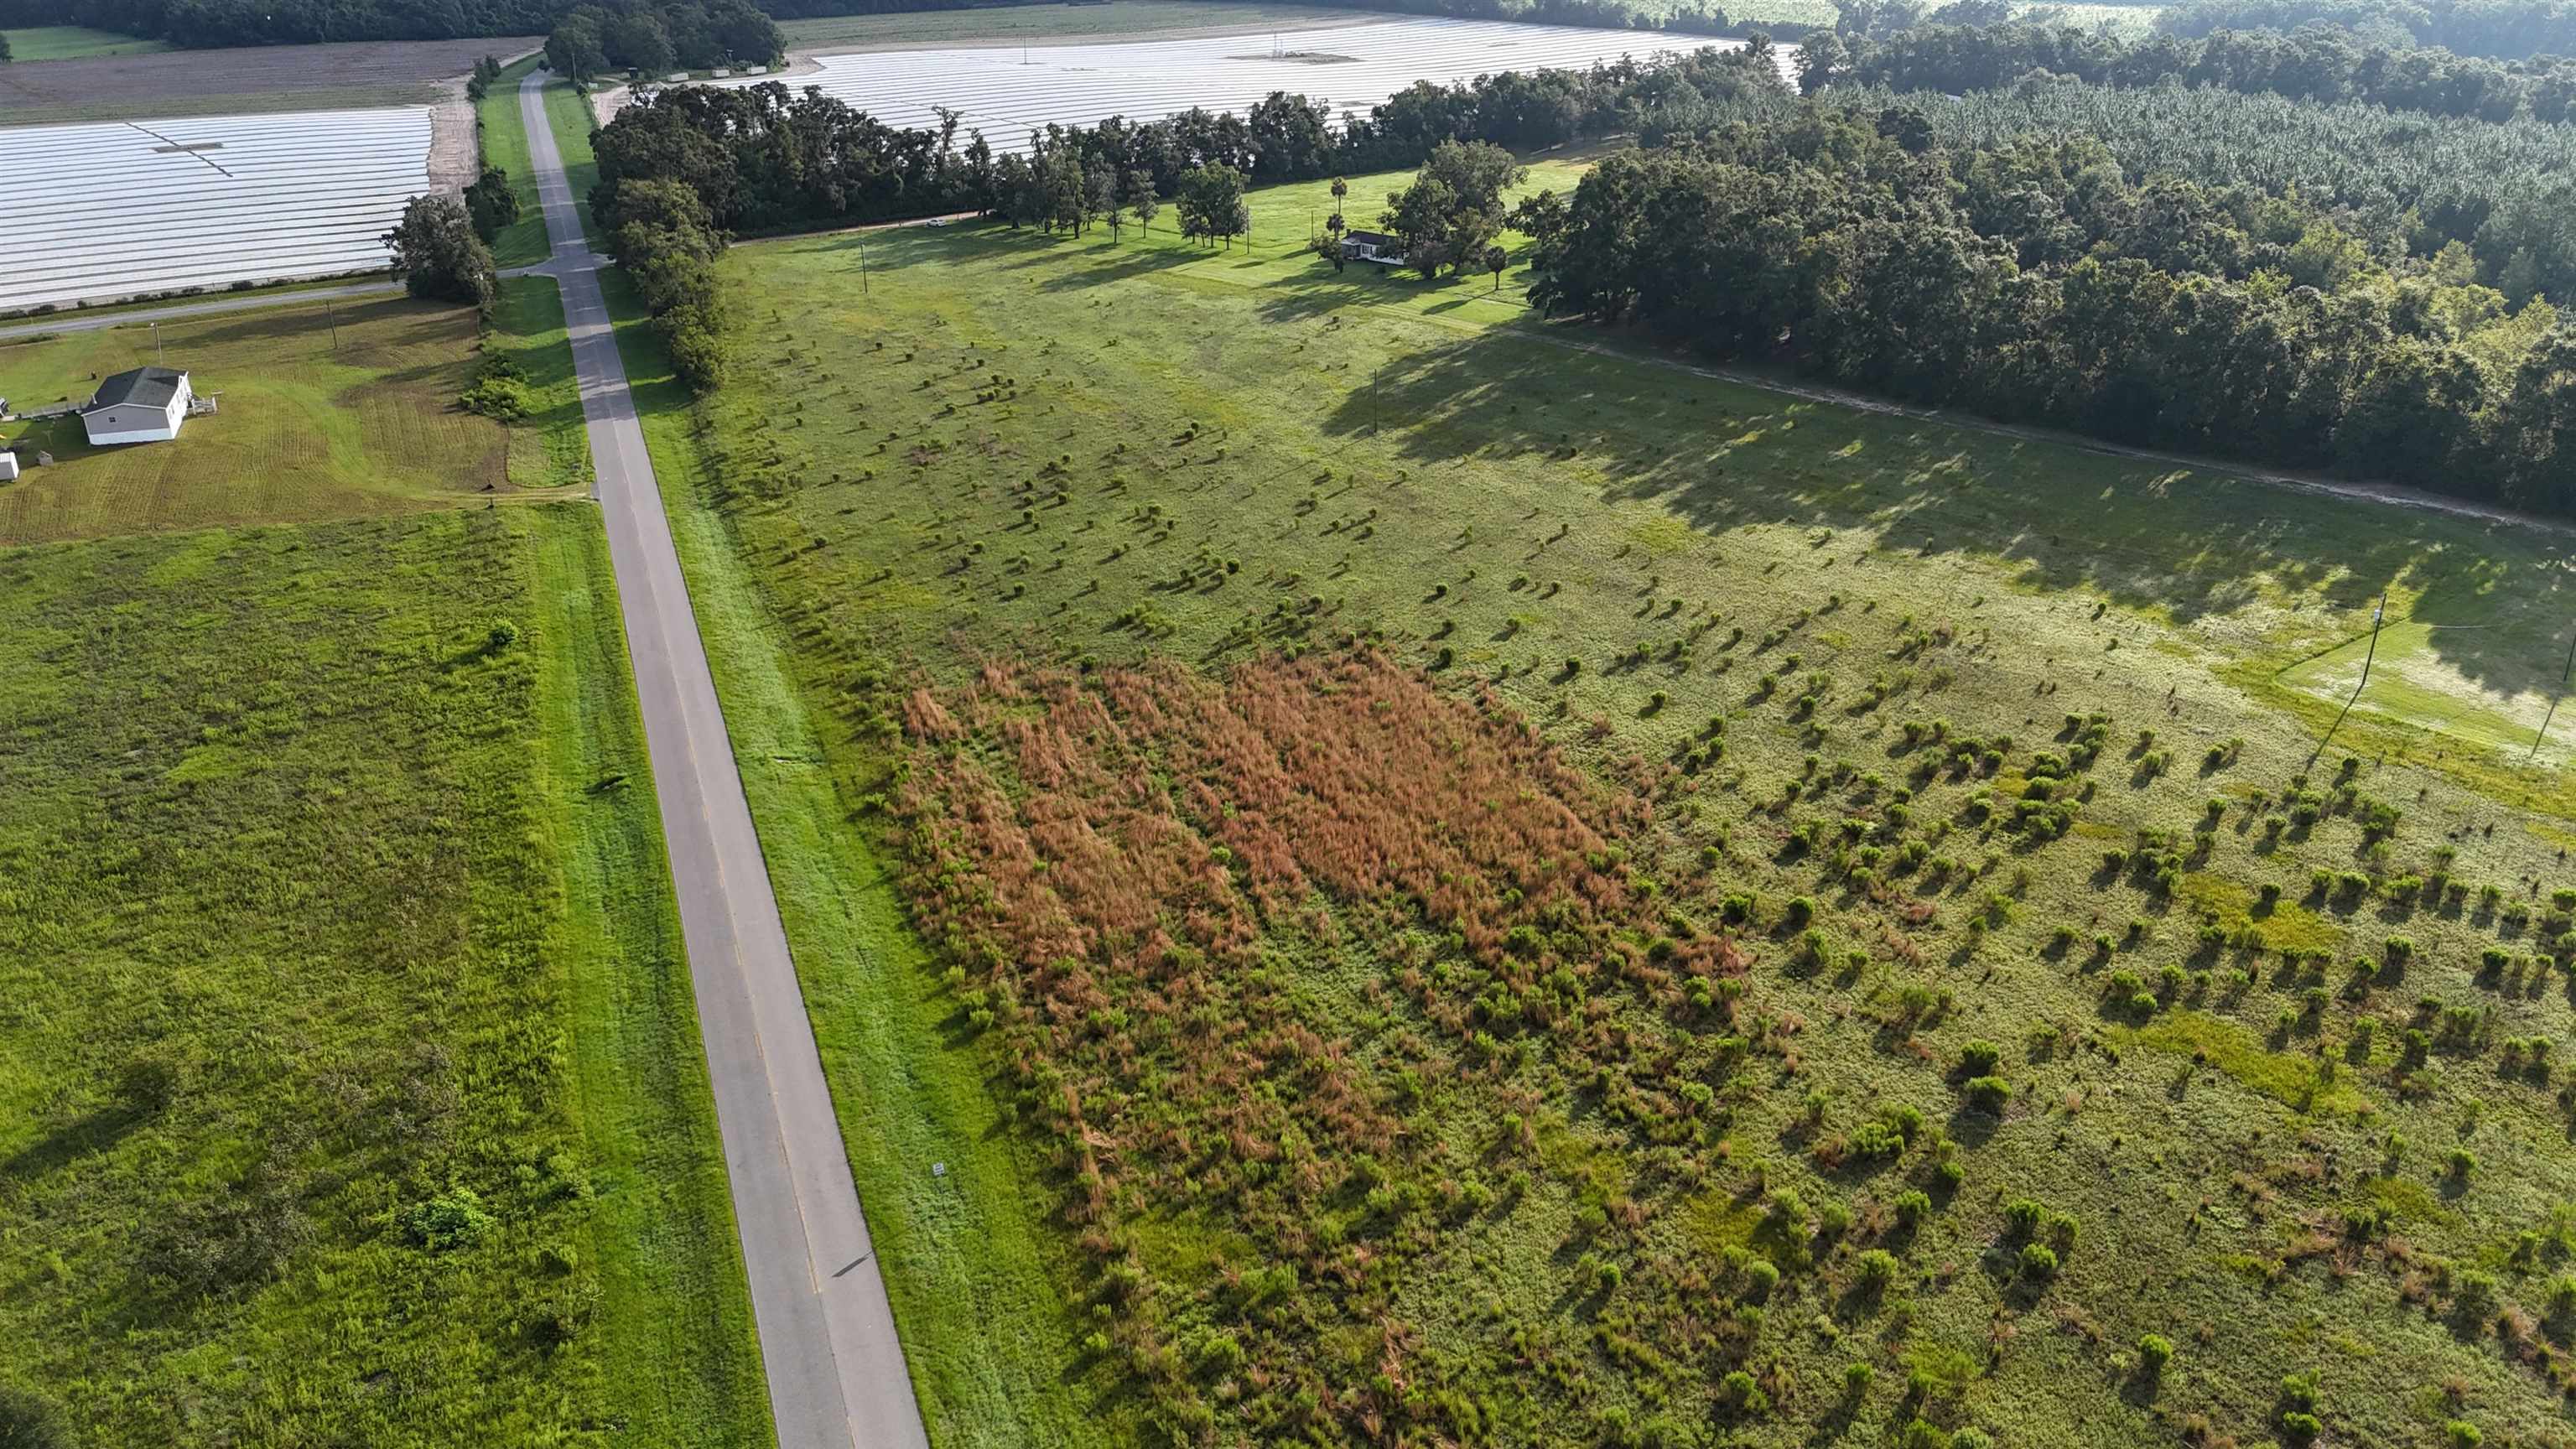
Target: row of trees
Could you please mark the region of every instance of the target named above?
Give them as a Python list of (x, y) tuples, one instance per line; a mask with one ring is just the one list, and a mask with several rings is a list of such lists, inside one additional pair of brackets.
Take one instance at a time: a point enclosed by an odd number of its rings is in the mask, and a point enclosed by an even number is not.
[(784, 57), (785, 37), (773, 18), (747, 0), (607, 0), (606, 4), (593, 1), (566, 12), (549, 34), (544, 51), (549, 69), (582, 83), (609, 72), (638, 71), (651, 78), (678, 68), (696, 70), (739, 64), (768, 65)]
[(2576, 106), (2576, 62), (2546, 59), (2508, 63), (2456, 55), (2447, 50), (2378, 45), (2344, 30), (2318, 28), (2287, 34), (2269, 31), (2221, 31), (2199, 38), (2163, 34), (2136, 40), (2070, 27), (2005, 25), (1988, 27), (1924, 26), (1849, 43), (1828, 35), (1805, 45), (1799, 59), (1801, 86), (1810, 92), (1839, 81), (1954, 93), (2008, 86), (2035, 71), (2070, 76), (2092, 83), (2136, 87), (2171, 83), (2332, 103), (2349, 101), (2495, 122), (2525, 115), (2553, 123), (2566, 121)]
[(2131, 185), (2092, 140), (2026, 139), (1994, 149), (1945, 150), (1916, 116), (1809, 104), (1788, 120), (1741, 124), (1699, 142), (1615, 154), (1584, 179), (1561, 221), (1541, 224), (1531, 297), (1550, 313), (1643, 323), (1718, 355), (1780, 360), (1847, 385), (2145, 444), (2392, 478), (2438, 491), (2560, 511), (2576, 506), (2576, 337), (2544, 304), (2519, 313), (2459, 272), (2405, 264), (2296, 200), (2166, 178)]
[[(0, 27), (80, 24), (199, 47), (546, 34), (576, 5), (576, 0), (0, 0)], [(1695, 2), (1675, 8), (1633, 0), (1350, 0), (1357, 7), (1387, 11), (1592, 27), (1668, 30), (1706, 34), (1735, 33), (1725, 11)], [(965, 8), (993, 0), (762, 0), (758, 10), (775, 19)], [(686, 42), (675, 24), (670, 37), (675, 64), (688, 64)], [(762, 58), (758, 50), (727, 47), (727, 54), (746, 61)], [(650, 40), (639, 38), (633, 54), (650, 54)], [(615, 10), (591, 0), (578, 0), (579, 8)], [(1773, 31), (1800, 32), (1804, 27), (1774, 25)]]
[(668, 347), (676, 375), (694, 389), (712, 385), (720, 369), (721, 337), (718, 285), (714, 268), (726, 242), (702, 199), (684, 183), (666, 180), (634, 182), (623, 191), (620, 214), (610, 233), (611, 252), (630, 275)]
[(1048, 127), (1035, 134), (1028, 158), (999, 157), (979, 131), (964, 134), (953, 111), (931, 128), (894, 128), (812, 88), (798, 94), (777, 83), (735, 88), (681, 87), (641, 95), (595, 138), (601, 180), (592, 202), (603, 219), (617, 215), (621, 187), (638, 178), (679, 180), (697, 192), (722, 231), (747, 234), (979, 210), (1028, 222), (1065, 215), (1064, 195), (1091, 196), (1097, 174), (1124, 200), (1147, 183), (1158, 196), (1178, 196), (1191, 172), (1220, 166), (1254, 184), (1419, 164), (1444, 141), (1480, 140), (1525, 148), (1636, 128), (1659, 113), (1703, 116), (1714, 103), (1787, 99), (1765, 44), (1734, 51), (1707, 50), (1657, 63), (1624, 62), (1583, 70), (1508, 72), (1453, 86), (1417, 84), (1361, 117), (1346, 112), (1335, 120), (1321, 102), (1276, 92), (1239, 116), (1196, 109), (1150, 124), (1113, 117), (1091, 128)]
[(2222, 30), (2269, 29), (2287, 31), (2315, 24), (2345, 29), (2382, 44), (2438, 46), (2460, 54), (2504, 58), (2576, 55), (2576, 5), (2567, 0), (2185, 0), (2164, 10), (2155, 21), (2159, 31), (2193, 38)]
[[(994, 163), (988, 209), (1015, 228), (1032, 225), (1079, 235), (1094, 223), (1110, 227), (1113, 243), (1129, 219), (1148, 231), (1163, 208), (1162, 190), (1151, 170), (1119, 170), (1100, 153), (1087, 154), (1062, 130), (1040, 142), (1029, 156), (1004, 156)], [(1250, 232), (1244, 173), (1220, 159), (1193, 166), (1179, 174), (1174, 185), (1174, 209), (1182, 236), (1230, 244), (1232, 238)]]

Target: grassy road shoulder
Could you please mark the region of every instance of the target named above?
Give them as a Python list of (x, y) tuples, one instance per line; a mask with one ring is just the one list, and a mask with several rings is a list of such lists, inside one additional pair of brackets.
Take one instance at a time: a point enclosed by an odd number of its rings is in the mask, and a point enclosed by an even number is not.
[(497, 264), (504, 268), (537, 264), (545, 261), (550, 252), (525, 132), (519, 116), (518, 87), (523, 78), (537, 68), (541, 57), (529, 56), (506, 66), (475, 106), (476, 126), (484, 165), (504, 170), (519, 201), (518, 219), (503, 229), (490, 244)]
[[(1058, 1369), (1080, 1359), (1080, 1330), (1055, 1287), (1066, 1275), (1032, 1208), (1046, 1192), (1014, 1144), (970, 1047), (953, 1033), (953, 1012), (893, 890), (887, 862), (847, 825), (847, 807), (781, 640), (724, 520), (702, 491), (691, 400), (622, 273), (601, 276), (636, 404), (790, 942), (853, 1171), (901, 1330), (916, 1393), (940, 1445), (1088, 1445), (1126, 1442), (1128, 1425)], [(568, 87), (548, 90), (548, 112), (577, 196), (596, 175), (586, 110)]]
[(1033, 1167), (1020, 1156), (970, 1046), (955, 1033), (955, 1013), (893, 890), (888, 864), (847, 821), (848, 809), (774, 621), (737, 553), (738, 543), (702, 488), (688, 398), (622, 275), (604, 276), (620, 344), (782, 915), (918, 1395), (936, 1441), (944, 1445), (1103, 1444), (1125, 1442), (1127, 1426), (1082, 1384), (1059, 1377), (1059, 1366), (1081, 1361), (1080, 1329), (1056, 1288), (1066, 1275), (1031, 1206), (1046, 1199)]
[(605, 540), (594, 508), (555, 504), (530, 512), (542, 753), (551, 838), (561, 864), (564, 907), (551, 934), (551, 950), (568, 975), (573, 1093), (600, 1198), (589, 1239), (598, 1264), (602, 1378), (619, 1389), (622, 1415), (639, 1442), (758, 1446), (771, 1443), (763, 1381), (693, 1000)]

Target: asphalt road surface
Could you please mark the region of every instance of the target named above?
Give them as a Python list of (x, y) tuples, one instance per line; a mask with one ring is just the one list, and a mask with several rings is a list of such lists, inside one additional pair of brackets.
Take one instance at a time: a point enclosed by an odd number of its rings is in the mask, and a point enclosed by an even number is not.
[(677, 896), (780, 1449), (927, 1449), (927, 1442), (749, 810), (597, 276), (542, 101), (542, 73), (525, 79), (519, 96), (553, 256), (540, 270), (559, 280)]

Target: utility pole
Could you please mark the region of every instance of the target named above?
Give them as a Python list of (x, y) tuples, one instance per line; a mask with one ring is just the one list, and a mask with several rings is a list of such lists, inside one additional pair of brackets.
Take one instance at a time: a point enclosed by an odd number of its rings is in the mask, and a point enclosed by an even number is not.
[(155, 347), (156, 365), (163, 360), (163, 349), (158, 330), (159, 323), (155, 321), (150, 324)]
[(334, 304), (326, 297), (326, 319), (330, 329), (332, 350), (335, 356), (337, 349), (336, 324), (336, 313)]
[(2571, 637), (2570, 650), (2566, 664), (2562, 671), (2561, 685), (2553, 693), (2548, 712), (2545, 716), (2527, 758), (2527, 762), (2536, 756), (2557, 707), (2565, 691), (2571, 675), (2576, 675), (2576, 637)]
[(2387, 593), (2384, 589), (2383, 595), (2375, 612), (2371, 635), (2366, 650), (2364, 668), (2354, 690), (2334, 723), (2320, 741), (2307, 764), (2311, 770), (2357, 700), (2366, 684), (2375, 656), (2376, 641), (2384, 622)]
[(862, 283), (863, 296), (868, 294), (869, 286), (864, 237), (858, 241), (859, 266)]

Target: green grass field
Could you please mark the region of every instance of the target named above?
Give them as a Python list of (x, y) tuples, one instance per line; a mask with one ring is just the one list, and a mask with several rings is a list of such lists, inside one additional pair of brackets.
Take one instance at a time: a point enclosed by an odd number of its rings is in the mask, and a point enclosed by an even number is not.
[(0, 1189), (20, 1230), (0, 1246), (9, 1380), (52, 1402), (79, 1442), (533, 1442), (613, 1418), (663, 1442), (765, 1443), (760, 1384), (659, 845), (595, 518), (581, 508), (458, 511), (292, 528), (209, 530), (0, 553), (8, 616), (8, 793), (0, 814), (9, 954)]
[[(510, 281), (486, 329), (467, 311), (396, 300), (282, 307), (162, 326), (165, 354), (223, 402), (171, 443), (104, 452), (50, 427), (54, 463), (0, 488), (0, 770), (0, 936), (21, 946), (0, 956), (0, 1168), (0, 1438), (94, 1443), (770, 1445), (767, 1402), (603, 532), (583, 492), (590, 469), (553, 283)], [(0, 392), (36, 406), (153, 355), (148, 328), (0, 346)], [(518, 364), (537, 406), (509, 428), (456, 409), (480, 348)]]
[(501, 167), (509, 176), (519, 201), (519, 217), (490, 244), (497, 264), (505, 268), (545, 262), (550, 251), (524, 129), (519, 117), (519, 84), (536, 67), (541, 57), (531, 56), (507, 66), (476, 106), (476, 124), (484, 165)]
[[(1866, 1443), (1979, 1427), (2003, 1445), (2288, 1441), (2310, 1396), (2333, 1442), (2439, 1446), (2456, 1419), (2495, 1442), (2555, 1443), (2567, 1328), (2551, 1283), (2576, 1241), (2563, 1207), (2569, 1124), (2528, 1041), (2564, 1036), (2571, 996), (2557, 966), (2572, 798), (2562, 776), (2396, 701), (2365, 700), (2302, 782), (2338, 700), (2299, 670), (2362, 633), (2383, 589), (2412, 624), (2398, 676), (2423, 689), (2525, 695), (2563, 660), (2552, 536), (2309, 496), (1800, 398), (1693, 370), (1626, 337), (1540, 322), (1503, 287), (1335, 272), (1297, 252), (1320, 186), (1259, 194), (1254, 251), (970, 227), (871, 234), (864, 297), (849, 235), (737, 246), (738, 376), (707, 405), (647, 387), (656, 454), (894, 1294), (939, 1443), (1129, 1442), (1164, 1414), (1295, 1425), (1291, 1388), (1349, 1393), (1396, 1353), (1419, 1392), (1378, 1422), (1494, 1442)], [(1233, 1309), (1218, 1265), (1315, 1253), (1223, 1208), (1241, 1178), (1137, 1179), (1114, 1200), (1155, 1307), (1112, 1323), (1108, 1351), (1065, 1349), (1103, 1288), (1049, 1198), (1082, 1190), (1050, 1165), (1047, 1100), (988, 1084), (1049, 1039), (1005, 1018), (979, 1050), (964, 1013), (1011, 982), (913, 939), (885, 882), (922, 858), (866, 813), (903, 783), (979, 761), (1020, 801), (1038, 790), (973, 704), (996, 659), (1229, 676), (1281, 648), (1338, 651), (1369, 640), (1450, 697), (1484, 688), (1611, 791), (1653, 803), (1620, 846), (1707, 933), (1745, 896), (1739, 1036), (1621, 991), (1597, 957), (1570, 962), (1643, 1059), (1472, 1012), (1505, 1050), (1463, 1045), (1446, 1000), (1398, 967), (1424, 949), (1463, 1008), (1495, 967), (1380, 926), (1371, 902), (1327, 894), (1313, 905), (1355, 943), (1326, 971), (1301, 927), (1270, 921), (1298, 1015), (1411, 1130), (1395, 1181), (1489, 1183), (1488, 1206), (1381, 1239), (1397, 1278), (1276, 1317)], [(1120, 1068), (1059, 1040), (1090, 1101), (1159, 1100), (1181, 1049), (1167, 1041)], [(906, 746), (886, 722), (914, 686), (947, 700), (963, 745)], [(1975, 1106), (1955, 1066), (1972, 1040), (1996, 1043), (1997, 1105)], [(2022, 1277), (2021, 1198), (2062, 1248), (2052, 1277)], [(1378, 1235), (1352, 1188), (1300, 1217)], [(1699, 1124), (1670, 1127), (1678, 1072), (1714, 1092)], [(1508, 1108), (1536, 1145), (1475, 1157)], [(1002, 1284), (952, 1245), (1012, 1243)], [(911, 1171), (924, 1153), (963, 1166), (954, 1195)], [(1785, 1275), (1754, 1287), (1728, 1247), (1760, 1253)], [(1911, 1228), (1894, 1221), (1913, 1185), (1939, 1194)], [(628, 329), (630, 368), (655, 377), (649, 334)], [(2176, 1345), (2160, 1373), (2140, 1364), (2147, 1333)], [(1359, 217), (1397, 177), (1353, 182)], [(1742, 1366), (1762, 1407), (1719, 1377)], [(761, 379), (817, 379), (788, 399)]]
[(444, 507), (488, 495), (518, 497), (587, 483), (586, 467), (576, 455), (547, 460), (543, 429), (579, 448), (578, 411), (550, 282), (509, 283), (506, 323), (533, 329), (514, 345), (541, 374), (548, 411), (512, 432), (456, 406), (470, 379), (478, 331), (472, 312), (393, 297), (310, 303), (0, 345), (0, 392), (23, 412), (86, 399), (97, 377), (147, 363), (158, 357), (189, 372), (199, 395), (218, 394), (219, 413), (188, 420), (176, 445), (92, 449), (74, 417), (7, 425), (6, 436), (51, 452), (56, 461), (0, 489), (0, 545), (245, 522), (295, 522)]
[(0, 38), (6, 38), (14, 63), (156, 53), (173, 49), (166, 42), (76, 26), (55, 26), (0, 30)]

